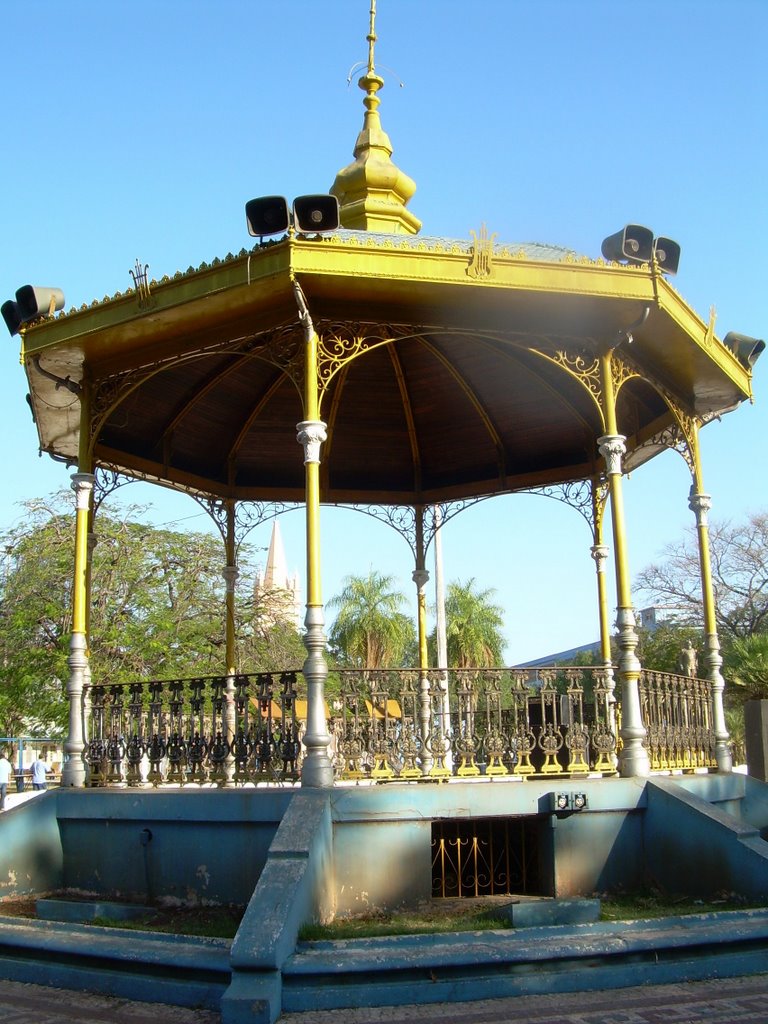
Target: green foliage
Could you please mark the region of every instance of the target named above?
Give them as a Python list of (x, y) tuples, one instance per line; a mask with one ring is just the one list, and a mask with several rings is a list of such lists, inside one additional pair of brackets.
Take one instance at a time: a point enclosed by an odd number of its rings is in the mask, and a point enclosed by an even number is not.
[[(222, 574), (224, 548), (217, 536), (200, 533), (182, 533), (135, 522), (136, 508), (121, 517), (101, 507), (94, 521), (97, 540), (93, 553), (90, 616), (90, 661), (92, 679), (109, 683), (215, 674), (225, 671), (225, 589)], [(66, 493), (28, 503), (26, 521), (1, 534), (5, 555), (0, 590), (0, 727), (8, 736), (22, 732), (62, 732), (67, 719), (65, 684), (71, 627), (71, 586), (74, 556), (74, 521), (70, 495)], [(235, 625), (238, 672), (300, 669), (306, 655), (297, 629), (279, 617), (263, 614), (270, 595), (262, 596), (260, 605), (254, 597), (252, 552), (241, 550)]]
[(748, 637), (735, 639), (729, 646), (725, 654), (723, 671), (728, 684), (728, 696), (741, 702), (768, 698), (768, 634), (762, 633)]
[(416, 632), (412, 620), (403, 610), (406, 600), (403, 594), (393, 590), (394, 578), (371, 569), (367, 577), (357, 576), (345, 577), (343, 590), (328, 601), (329, 609), (339, 609), (329, 632), (329, 641), (342, 667), (363, 668), (392, 668), (403, 667), (414, 660), (416, 649)]
[(699, 666), (698, 675), (702, 673), (701, 630), (689, 625), (668, 622), (659, 624), (653, 631), (642, 629), (638, 630), (639, 640), (637, 654), (644, 669), (670, 673), (679, 673), (681, 669), (681, 653), (690, 640), (698, 655)]
[(492, 601), (495, 591), (491, 588), (476, 590), (476, 579), (471, 578), (464, 583), (455, 581), (448, 584), (445, 603), (448, 667), (463, 668), (469, 667), (488, 668), (501, 666), (504, 645), (503, 624), (503, 609)]

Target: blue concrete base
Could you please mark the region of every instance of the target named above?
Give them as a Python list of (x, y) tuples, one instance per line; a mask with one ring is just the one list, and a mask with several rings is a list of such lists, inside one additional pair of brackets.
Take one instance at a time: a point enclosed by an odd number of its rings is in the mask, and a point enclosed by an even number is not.
[(587, 991), (761, 973), (768, 962), (768, 911), (760, 910), (611, 923), (530, 928), (522, 932), (496, 931), (301, 943), (283, 967), (283, 1012), (352, 1007), (456, 1002), (550, 992)]
[[(0, 975), (12, 979), (219, 1010), (224, 1024), (272, 1024), (283, 1011), (475, 999), (528, 993), (588, 990), (765, 972), (768, 961), (768, 910), (607, 924), (583, 919), (598, 912), (598, 902), (577, 898), (580, 894), (637, 888), (650, 881), (670, 892), (706, 896), (725, 888), (757, 901), (768, 897), (768, 786), (741, 775), (711, 775), (668, 778), (583, 780), (577, 786), (589, 795), (585, 810), (565, 815), (552, 812), (552, 795), (577, 784), (547, 779), (349, 787), (335, 789), (129, 792), (61, 790), (13, 809), (0, 818), (0, 896), (70, 890), (98, 893), (87, 912), (108, 911), (108, 898), (142, 899), (142, 892), (184, 900), (249, 903), (235, 941), (200, 940), (57, 921), (0, 919)], [(541, 845), (538, 881), (544, 899), (512, 906), (514, 930), (296, 945), (300, 926), (349, 913), (416, 905), (431, 892), (431, 822), (445, 818), (472, 819), (533, 817)]]
[(600, 921), (600, 899), (554, 899), (552, 900), (531, 900), (507, 904), (494, 911), (497, 916), (508, 919), (515, 929), (549, 925), (582, 924)]
[(36, 910), (38, 918), (42, 920), (77, 922), (93, 921), (99, 919), (119, 921), (136, 920), (151, 915), (154, 911), (152, 907), (135, 904), (98, 901), (80, 901), (61, 899), (45, 898), (36, 900)]

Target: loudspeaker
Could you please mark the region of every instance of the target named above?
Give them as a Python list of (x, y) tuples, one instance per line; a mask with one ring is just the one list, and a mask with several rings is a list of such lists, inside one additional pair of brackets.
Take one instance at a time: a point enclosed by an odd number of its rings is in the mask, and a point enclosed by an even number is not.
[(61, 289), (40, 287), (25, 285), (16, 291), (16, 298), (23, 323), (41, 316), (49, 315), (56, 311), (63, 309), (65, 301), (64, 293)]
[(280, 196), (268, 196), (250, 200), (245, 207), (248, 230), (250, 235), (261, 237), (287, 231), (290, 220), (288, 204), (285, 198)]
[(294, 200), (293, 207), (294, 224), (297, 230), (304, 233), (322, 232), (336, 230), (339, 226), (339, 207), (338, 200), (335, 196), (327, 194), (309, 195), (298, 197)]
[(733, 353), (741, 364), (747, 369), (751, 370), (766, 347), (765, 341), (733, 332), (729, 332), (722, 341)]
[(601, 251), (604, 258), (610, 261), (624, 261), (634, 263), (650, 263), (653, 251), (653, 232), (643, 226), (631, 224), (625, 227), (620, 231), (606, 238), (602, 244)]
[(653, 254), (660, 268), (664, 273), (672, 275), (676, 274), (678, 268), (680, 256), (680, 247), (678, 243), (666, 237), (657, 237), (653, 243)]
[(11, 336), (15, 335), (18, 331), (23, 321), (17, 302), (8, 299), (0, 308), (4, 320)]

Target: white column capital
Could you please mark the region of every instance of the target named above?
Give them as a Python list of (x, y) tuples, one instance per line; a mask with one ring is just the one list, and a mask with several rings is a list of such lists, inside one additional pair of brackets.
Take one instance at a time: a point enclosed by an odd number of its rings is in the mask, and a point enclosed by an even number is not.
[(625, 437), (622, 435), (605, 435), (597, 439), (599, 451), (606, 463), (606, 472), (610, 475), (621, 475), (622, 471), (621, 464), (622, 457), (626, 451)]
[(94, 474), (77, 472), (71, 475), (71, 487), (76, 496), (76, 506), (78, 510), (89, 508), (90, 496), (94, 486), (95, 480)]
[(596, 564), (597, 573), (604, 573), (609, 553), (609, 549), (607, 545), (601, 545), (593, 545), (590, 550), (591, 555)]
[(229, 594), (234, 592), (235, 588), (235, 584), (239, 574), (238, 566), (234, 565), (225, 565), (222, 569), (222, 573), (226, 586), (226, 592)]
[(414, 569), (412, 575), (412, 579), (419, 591), (424, 589), (430, 577), (428, 570), (421, 568), (423, 569)]
[(297, 440), (304, 448), (305, 456), (304, 461), (305, 465), (309, 463), (320, 463), (320, 447), (327, 437), (326, 423), (318, 420), (301, 421), (297, 426)]
[(690, 509), (696, 516), (697, 525), (705, 527), (708, 523), (708, 513), (712, 506), (711, 496), (707, 494), (694, 491), (692, 487), (689, 497), (688, 505)]

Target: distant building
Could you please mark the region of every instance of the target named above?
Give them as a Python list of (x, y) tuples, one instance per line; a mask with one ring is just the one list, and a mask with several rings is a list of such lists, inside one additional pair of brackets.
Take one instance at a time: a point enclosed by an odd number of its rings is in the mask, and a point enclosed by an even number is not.
[[(685, 611), (679, 607), (669, 606), (652, 606), (637, 611), (637, 627), (650, 633), (654, 632), (661, 626), (681, 623), (685, 617)], [(516, 665), (517, 668), (534, 668), (561, 663), (572, 663), (577, 656), (584, 653), (599, 655), (601, 647), (600, 640), (554, 653)]]
[(274, 521), (266, 564), (263, 568), (259, 566), (254, 587), (254, 593), (260, 616), (273, 624), (280, 620), (300, 630), (302, 626), (302, 604), (298, 571), (289, 576), (283, 542), (278, 522)]

